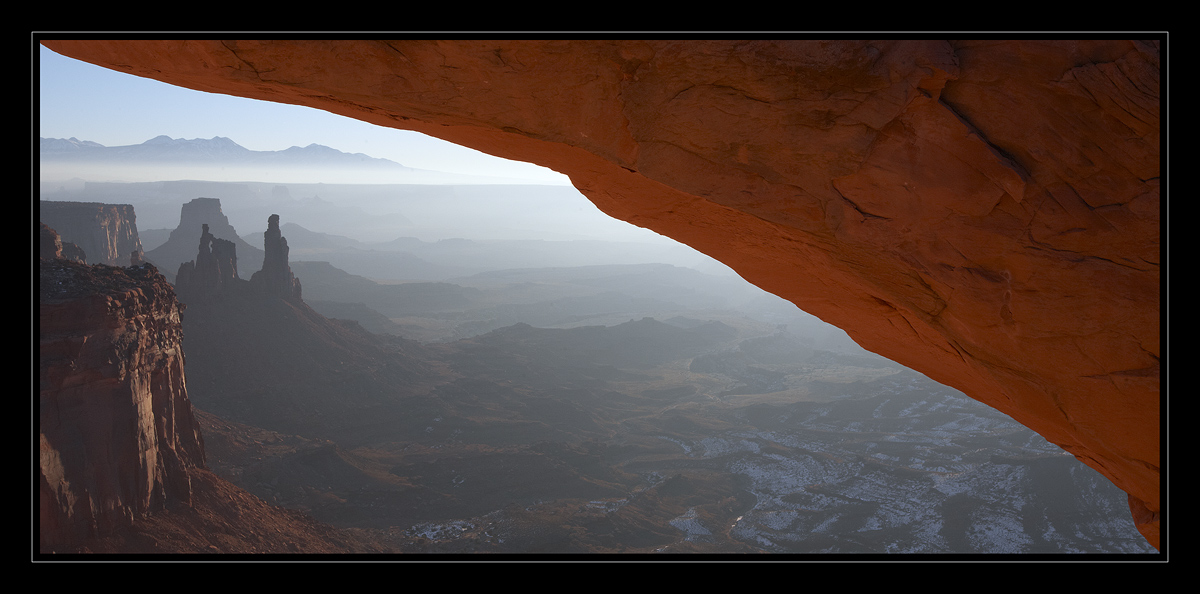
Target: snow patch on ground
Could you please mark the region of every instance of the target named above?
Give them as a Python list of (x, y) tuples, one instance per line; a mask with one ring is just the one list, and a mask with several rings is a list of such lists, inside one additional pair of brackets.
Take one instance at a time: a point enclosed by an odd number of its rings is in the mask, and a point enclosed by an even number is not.
[(672, 526), (684, 532), (686, 540), (693, 540), (699, 537), (707, 536), (711, 536), (711, 531), (704, 527), (697, 518), (695, 507), (688, 509), (684, 514), (670, 521)]
[(746, 439), (741, 439), (733, 440), (716, 437), (702, 439), (699, 445), (703, 450), (702, 458), (711, 458), (738, 453), (746, 452), (756, 454), (760, 452), (759, 444), (753, 441)]
[(459, 538), (462, 534), (474, 529), (475, 525), (470, 522), (462, 520), (440, 523), (427, 523), (415, 525), (407, 531), (410, 536), (417, 537), (422, 537), (431, 540), (451, 540)]
[(1014, 554), (1024, 552), (1033, 542), (1031, 538), (1024, 534), (1020, 519), (1004, 510), (1000, 513), (990, 513), (986, 511), (973, 515), (973, 527), (967, 534), (973, 550), (984, 553), (995, 553)]

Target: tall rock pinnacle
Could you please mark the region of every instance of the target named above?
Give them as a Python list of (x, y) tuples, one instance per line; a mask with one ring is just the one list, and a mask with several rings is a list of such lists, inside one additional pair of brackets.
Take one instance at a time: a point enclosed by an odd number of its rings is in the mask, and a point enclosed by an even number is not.
[(251, 277), (251, 284), (263, 293), (287, 299), (301, 299), (301, 286), (299, 280), (295, 278), (288, 263), (288, 256), (289, 250), (286, 239), (281, 234), (279, 227), (279, 215), (273, 213), (268, 220), (268, 228), (264, 233), (264, 247), (265, 255), (262, 269)]
[(238, 281), (236, 246), (234, 242), (216, 237), (210, 231), (208, 224), (202, 224), (202, 232), (195, 260), (182, 263), (177, 271), (175, 285), (181, 299), (186, 302), (193, 298), (218, 292), (224, 287)]

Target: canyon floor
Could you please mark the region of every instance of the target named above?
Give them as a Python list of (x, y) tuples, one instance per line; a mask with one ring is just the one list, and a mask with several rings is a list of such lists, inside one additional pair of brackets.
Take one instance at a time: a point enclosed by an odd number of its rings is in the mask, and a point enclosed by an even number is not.
[(1051, 558), (1144, 558), (1156, 552), (1134, 527), (1124, 493), (1084, 464), (999, 412), (858, 346), (838, 331), (745, 283), (664, 264), (530, 268), (492, 271), (436, 282), (377, 282), (320, 262), (292, 262), (305, 299), (268, 298), (245, 289), (181, 297), (187, 390), (203, 435), (208, 465), (193, 477), (194, 506), (177, 505), (135, 521), (132, 528), (60, 553), (217, 555), (404, 559), (486, 554), (524, 558), (546, 555), (771, 558), (793, 555), (880, 555), (892, 558), (1047, 556)]
[(1004, 415), (871, 353), (814, 349), (812, 339), (725, 312), (708, 317), (643, 318), (609, 326), (539, 328), (519, 323), (465, 339), (431, 344), (365, 332), (356, 323), (331, 321), (305, 308), (225, 303), (189, 306), (184, 317), (190, 393), (200, 416), (211, 471), (270, 504), (295, 511), (369, 541), (345, 546), (344, 552), (548, 554), (628, 553), (655, 554), (1153, 554), (1131, 522), (1123, 492), (1061, 450)]

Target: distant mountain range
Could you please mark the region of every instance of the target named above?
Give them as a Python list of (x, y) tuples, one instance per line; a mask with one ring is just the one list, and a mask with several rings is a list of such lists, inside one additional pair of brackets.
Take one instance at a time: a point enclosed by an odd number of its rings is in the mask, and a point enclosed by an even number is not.
[(544, 176), (519, 173), (512, 177), (411, 168), (391, 160), (358, 153), (348, 153), (322, 145), (295, 146), (281, 151), (256, 151), (248, 149), (225, 137), (206, 139), (178, 139), (161, 135), (139, 144), (113, 147), (75, 138), (40, 138), (40, 177), (42, 181), (60, 184), (65, 180), (77, 179), (92, 182), (149, 182), (169, 180), (245, 181), (303, 183), (404, 184), (511, 184), (564, 185), (564, 178), (551, 180)]
[(190, 164), (283, 167), (319, 166), (392, 171), (415, 171), (396, 162), (359, 153), (346, 153), (323, 145), (311, 144), (305, 147), (294, 146), (283, 151), (255, 151), (245, 148), (228, 138), (218, 136), (210, 139), (176, 139), (161, 135), (136, 145), (108, 147), (95, 142), (75, 139), (40, 138), (40, 158), (44, 161), (77, 162), (101, 162), (119, 164)]

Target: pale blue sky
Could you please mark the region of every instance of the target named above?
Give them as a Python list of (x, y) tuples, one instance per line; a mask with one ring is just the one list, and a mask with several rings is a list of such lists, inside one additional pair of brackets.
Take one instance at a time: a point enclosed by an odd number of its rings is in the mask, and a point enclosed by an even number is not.
[(112, 146), (139, 144), (159, 135), (190, 139), (223, 136), (250, 150), (273, 151), (316, 143), (350, 153), (361, 153), (394, 161), (410, 167), (476, 175), (528, 178), (551, 183), (570, 184), (566, 177), (538, 166), (501, 159), (413, 132), (385, 128), (309, 108), (195, 91), (106, 69), (57, 54), (39, 45), (40, 79), (39, 136), (50, 138), (75, 138)]
[[(194, 91), (88, 64), (55, 53), (39, 44), (34, 66), (39, 68), (39, 136), (49, 138), (75, 138), (108, 146), (136, 145), (160, 135), (185, 139), (227, 137), (249, 150), (274, 151), (316, 143), (346, 152), (388, 159), (413, 168), (477, 176), (480, 183), (505, 178), (518, 182), (571, 186), (569, 178), (540, 166), (501, 159), (414, 132), (381, 127), (310, 108)], [(674, 242), (652, 232), (606, 216), (576, 191), (577, 203), (558, 203), (572, 218), (543, 230), (555, 237), (567, 232), (567, 222), (575, 225), (569, 229), (581, 237)], [(513, 196), (503, 212), (515, 216), (524, 212), (520, 196)], [(112, 179), (93, 178), (89, 181), (151, 181), (126, 177), (131, 172), (122, 170)], [(371, 183), (425, 183), (411, 178), (391, 182), (375, 177)], [(70, 177), (87, 177), (99, 172), (72, 170)], [(343, 183), (318, 171), (315, 176), (328, 183)], [(239, 179), (234, 181), (278, 182), (280, 178)], [(498, 227), (509, 221), (498, 214), (491, 226)], [(167, 179), (207, 179), (199, 176)], [(294, 183), (315, 181), (288, 179)]]

